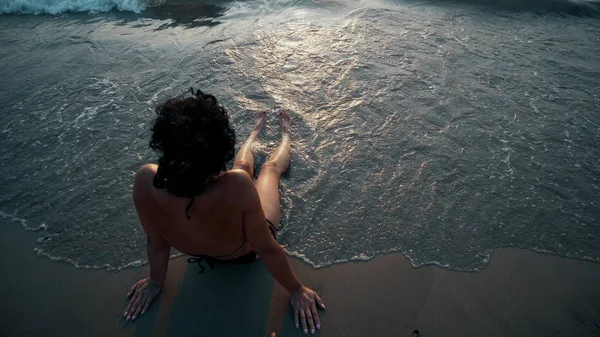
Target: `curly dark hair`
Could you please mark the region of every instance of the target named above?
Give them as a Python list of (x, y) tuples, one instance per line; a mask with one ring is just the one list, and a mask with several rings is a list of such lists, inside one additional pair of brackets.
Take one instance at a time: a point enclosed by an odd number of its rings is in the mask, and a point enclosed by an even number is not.
[(193, 97), (182, 99), (172, 98), (157, 107), (156, 111), (158, 115), (152, 128), (152, 135), (149, 144), (152, 149), (161, 152), (161, 156), (158, 161), (158, 170), (153, 182), (155, 187), (161, 189), (165, 188), (171, 193), (179, 197), (192, 198), (185, 215), (190, 208), (194, 196), (200, 194), (203, 188), (217, 175), (226, 170), (226, 163), (234, 158), (235, 148), (235, 133), (230, 125), (226, 110), (218, 104), (217, 100), (214, 96), (205, 94), (198, 90), (195, 94), (192, 88)]

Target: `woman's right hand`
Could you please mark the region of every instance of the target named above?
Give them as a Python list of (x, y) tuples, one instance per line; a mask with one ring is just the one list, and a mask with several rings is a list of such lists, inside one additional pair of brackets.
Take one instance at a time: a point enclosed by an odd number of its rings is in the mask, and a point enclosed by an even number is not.
[(127, 295), (128, 299), (131, 296), (128, 306), (125, 310), (124, 315), (127, 321), (134, 320), (146, 312), (152, 302), (160, 292), (162, 287), (156, 282), (147, 277), (135, 283)]
[(310, 330), (311, 334), (315, 335), (315, 329), (320, 330), (321, 326), (317, 308), (317, 305), (325, 310), (325, 306), (317, 293), (303, 285), (302, 288), (291, 295), (290, 302), (294, 310), (294, 317), (295, 325), (297, 329), (302, 325), (304, 334), (308, 334), (308, 327)]

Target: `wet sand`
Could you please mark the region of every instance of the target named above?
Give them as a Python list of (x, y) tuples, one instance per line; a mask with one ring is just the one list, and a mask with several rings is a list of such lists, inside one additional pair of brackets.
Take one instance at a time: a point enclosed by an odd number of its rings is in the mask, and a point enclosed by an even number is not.
[[(488, 267), (481, 272), (469, 273), (450, 271), (433, 265), (414, 269), (402, 254), (387, 254), (367, 262), (347, 263), (316, 270), (296, 259), (292, 259), (292, 265), (306, 285), (312, 287), (321, 294), (328, 310), (321, 315), (323, 328), (319, 336), (416, 336), (415, 329), (423, 336), (600, 336), (600, 264), (569, 259), (512, 248), (496, 250)], [(16, 224), (2, 219), (0, 228), (1, 272), (0, 288), (4, 299), (0, 319), (0, 336), (269, 336), (274, 331), (280, 336), (301, 336), (300, 332), (294, 329), (285, 292), (271, 278), (261, 263), (244, 266), (232, 266), (220, 264), (200, 275), (198, 265), (187, 264), (185, 257), (171, 260), (165, 289), (148, 313), (133, 323), (124, 322), (122, 315), (126, 303), (124, 295), (134, 282), (148, 273), (147, 266), (117, 271), (75, 269), (72, 265), (37, 257), (33, 250), (37, 234), (26, 232)]]

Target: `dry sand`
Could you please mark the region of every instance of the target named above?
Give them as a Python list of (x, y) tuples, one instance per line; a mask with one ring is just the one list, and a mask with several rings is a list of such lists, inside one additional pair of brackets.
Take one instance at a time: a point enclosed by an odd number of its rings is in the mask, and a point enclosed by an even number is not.
[[(300, 261), (292, 259), (292, 264), (304, 283), (318, 291), (327, 305), (327, 311), (322, 314), (323, 328), (319, 336), (418, 336), (412, 332), (419, 329), (419, 336), (600, 336), (600, 264), (568, 259), (511, 248), (496, 250), (489, 266), (483, 272), (471, 273), (456, 272), (433, 266), (414, 269), (402, 254), (387, 254), (366, 262), (348, 263), (315, 270)], [(214, 270), (200, 274), (198, 265), (187, 265), (185, 258), (171, 260), (165, 290), (148, 313), (133, 323), (124, 322), (122, 315), (126, 302), (123, 295), (136, 280), (147, 275), (147, 266), (116, 272), (101, 270), (79, 270), (68, 264), (37, 257), (33, 250), (37, 234), (26, 232), (16, 224), (4, 220), (0, 224), (1, 273), (0, 288), (4, 298), (0, 318), (0, 336), (227, 336), (270, 336), (274, 330), (278, 337), (303, 335), (293, 327), (286, 295), (282, 288), (275, 284), (261, 263), (243, 266), (217, 265)]]

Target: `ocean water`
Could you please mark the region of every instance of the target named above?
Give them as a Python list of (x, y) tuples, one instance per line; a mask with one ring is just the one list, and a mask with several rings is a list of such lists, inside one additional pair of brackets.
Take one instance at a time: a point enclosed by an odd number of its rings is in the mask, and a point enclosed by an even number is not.
[[(37, 254), (83, 267), (117, 269), (145, 263), (145, 237), (137, 219), (131, 198), (133, 172), (142, 164), (157, 160), (147, 146), (155, 105), (170, 96), (183, 95), (192, 85), (213, 94), (229, 109), (240, 144), (248, 133), (255, 111), (288, 109), (294, 120), (292, 165), (282, 184), (283, 212), (281, 241), (288, 253), (318, 267), (353, 260), (365, 260), (382, 253), (403, 252), (415, 266), (434, 264), (458, 270), (484, 269), (496, 247), (517, 247), (600, 263), (600, 1), (549, 0), (509, 1), (491, 0), (370, 0), (139, 1), (135, 0), (0, 0), (0, 215), (38, 233)], [(280, 140), (276, 112), (256, 147), (257, 167)]]

